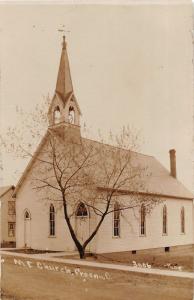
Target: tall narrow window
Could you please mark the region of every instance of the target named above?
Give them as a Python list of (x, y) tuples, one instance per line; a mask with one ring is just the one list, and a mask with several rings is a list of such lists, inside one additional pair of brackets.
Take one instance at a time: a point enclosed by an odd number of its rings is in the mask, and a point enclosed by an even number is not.
[(167, 233), (167, 208), (165, 204), (163, 207), (163, 234), (166, 235)]
[(88, 215), (88, 213), (85, 205), (82, 201), (81, 204), (80, 202), (77, 208), (76, 215), (78, 217), (87, 217)]
[(15, 222), (8, 222), (8, 236), (11, 237), (15, 237)]
[(26, 209), (24, 213), (24, 220), (30, 220), (31, 219), (30, 212)]
[(120, 215), (119, 204), (117, 203), (114, 204), (113, 220), (113, 236), (115, 237), (119, 237), (120, 235)]
[(61, 121), (60, 118), (61, 120), (61, 115), (59, 106), (57, 106), (54, 111), (54, 124), (56, 124), (60, 122)]
[(185, 233), (185, 211), (183, 206), (181, 209), (181, 215), (180, 213), (181, 219), (181, 233)]
[(8, 214), (11, 215), (15, 215), (15, 201), (8, 201)]
[(145, 205), (143, 204), (141, 205), (140, 214), (140, 233), (141, 235), (145, 235), (146, 233), (146, 214)]
[(50, 206), (50, 236), (55, 236), (55, 209), (52, 203)]
[(69, 123), (74, 124), (75, 124), (75, 112), (73, 106), (70, 106), (69, 109), (69, 117), (68, 115), (69, 119)]

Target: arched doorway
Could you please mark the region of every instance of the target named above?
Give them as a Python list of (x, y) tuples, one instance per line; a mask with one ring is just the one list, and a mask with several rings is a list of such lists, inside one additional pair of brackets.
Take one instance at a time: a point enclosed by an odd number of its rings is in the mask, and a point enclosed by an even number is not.
[(83, 202), (80, 202), (77, 207), (76, 214), (76, 235), (81, 244), (83, 244), (89, 236), (89, 214), (87, 208)]
[(24, 245), (26, 248), (30, 248), (31, 246), (31, 217), (30, 212), (26, 209), (24, 213)]

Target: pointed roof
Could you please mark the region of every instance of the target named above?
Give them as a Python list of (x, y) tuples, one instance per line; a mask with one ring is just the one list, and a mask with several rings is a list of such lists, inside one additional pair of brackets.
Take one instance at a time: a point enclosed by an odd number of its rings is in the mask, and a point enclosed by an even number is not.
[(64, 99), (62, 100), (66, 100), (66, 98), (70, 96), (71, 93), (73, 93), (73, 88), (70, 71), (69, 63), (66, 46), (65, 36), (63, 36), (63, 40), (61, 57), (60, 62), (57, 80), (56, 87), (55, 91)]
[(4, 196), (7, 192), (11, 190), (12, 189), (13, 190), (16, 188), (12, 185), (8, 185), (10, 186), (1, 186), (0, 189), (0, 198)]

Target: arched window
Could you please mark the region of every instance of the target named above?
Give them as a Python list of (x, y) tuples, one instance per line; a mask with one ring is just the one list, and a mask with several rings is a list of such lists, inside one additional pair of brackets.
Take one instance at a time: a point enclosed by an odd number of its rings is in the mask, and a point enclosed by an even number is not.
[(80, 203), (79, 203), (77, 208), (76, 215), (78, 217), (87, 217), (88, 216), (88, 212), (86, 207), (84, 203), (82, 202)]
[(25, 210), (24, 215), (24, 220), (30, 220), (31, 219), (30, 212), (27, 210)]
[(146, 233), (146, 212), (145, 205), (143, 204), (141, 205), (140, 214), (140, 233), (141, 235), (145, 235)]
[(167, 234), (167, 208), (165, 204), (163, 207), (163, 234)]
[(181, 233), (185, 233), (185, 211), (183, 206), (181, 209), (180, 215), (181, 217)]
[(118, 203), (117, 202), (114, 204), (113, 219), (113, 236), (115, 237), (119, 237), (120, 235), (120, 210), (119, 210), (120, 208)]
[(52, 203), (50, 206), (50, 214), (49, 218), (50, 224), (50, 236), (55, 236), (55, 209)]
[(75, 124), (75, 112), (73, 106), (70, 106), (69, 109), (69, 116), (68, 114), (69, 123), (74, 124)]
[(61, 115), (59, 106), (57, 106), (54, 111), (54, 124), (56, 124), (60, 122), (61, 120)]

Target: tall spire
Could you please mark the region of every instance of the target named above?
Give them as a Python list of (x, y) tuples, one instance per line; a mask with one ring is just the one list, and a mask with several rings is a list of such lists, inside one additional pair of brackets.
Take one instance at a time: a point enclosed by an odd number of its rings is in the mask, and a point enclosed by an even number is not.
[(60, 62), (57, 80), (56, 87), (56, 92), (58, 93), (65, 99), (67, 95), (69, 95), (72, 91), (73, 93), (73, 89), (71, 77), (69, 63), (66, 47), (66, 45), (65, 36), (63, 36), (63, 40), (61, 57)]

